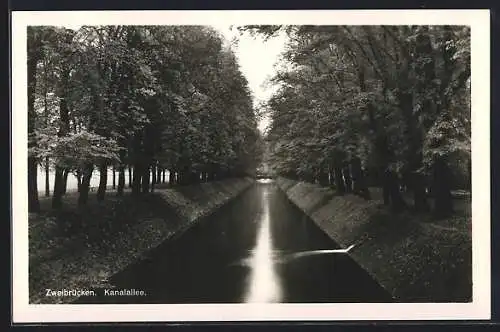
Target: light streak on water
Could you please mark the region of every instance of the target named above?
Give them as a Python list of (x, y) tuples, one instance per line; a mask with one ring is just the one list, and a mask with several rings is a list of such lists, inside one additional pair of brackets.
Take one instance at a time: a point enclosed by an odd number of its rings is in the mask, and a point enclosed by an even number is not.
[(281, 298), (281, 290), (280, 281), (277, 275), (274, 267), (272, 238), (270, 228), (269, 203), (267, 196), (268, 193), (267, 188), (263, 188), (262, 203), (263, 210), (261, 215), (260, 226), (257, 237), (256, 245), (249, 260), (249, 265), (251, 269), (250, 275), (248, 292), (245, 301), (262, 303), (271, 302), (279, 302)]

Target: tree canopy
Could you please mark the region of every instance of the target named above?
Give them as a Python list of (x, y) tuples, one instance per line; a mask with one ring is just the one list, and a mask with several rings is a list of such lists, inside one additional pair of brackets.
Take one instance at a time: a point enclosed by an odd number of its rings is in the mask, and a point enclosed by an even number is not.
[(30, 209), (37, 210), (36, 166), (47, 162), (56, 172), (53, 201), (54, 208), (60, 207), (65, 172), (72, 172), (79, 177), (81, 204), (86, 204), (91, 173), (97, 168), (102, 175), (97, 198), (103, 199), (105, 193), (107, 168), (114, 165), (119, 171), (119, 193), (123, 193), (125, 166), (131, 166), (134, 170), (132, 193), (138, 194), (152, 190), (154, 184), (150, 183), (150, 174), (158, 170), (168, 169), (177, 183), (185, 184), (253, 173), (259, 162), (260, 134), (257, 128), (257, 120), (249, 87), (232, 50), (215, 30), (202, 26), (84, 26), (76, 30), (50, 26), (28, 28), (29, 161)]
[(272, 122), (266, 138), (271, 146), (273, 167), (280, 175), (334, 184), (340, 193), (352, 190), (368, 198), (367, 184), (384, 186), (384, 201), (399, 210), (405, 205), (400, 196), (399, 184), (407, 185), (414, 194), (414, 206), (417, 211), (426, 211), (429, 207), (426, 199), (429, 188), (436, 201), (435, 210), (438, 215), (448, 215), (452, 209), (450, 191), (459, 178), (467, 174), (467, 168), (470, 163), (470, 28), (463, 26), (239, 26), (241, 33), (260, 34), (269, 39), (281, 32), (287, 34), (288, 41), (282, 57), (283, 68), (275, 74), (272, 80), (279, 88), (265, 106)]

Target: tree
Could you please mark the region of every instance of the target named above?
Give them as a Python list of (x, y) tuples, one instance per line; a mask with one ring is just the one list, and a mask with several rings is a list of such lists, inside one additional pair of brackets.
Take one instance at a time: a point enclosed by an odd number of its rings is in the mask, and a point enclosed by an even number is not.
[[(247, 82), (241, 72), (231, 48), (216, 31), (207, 27), (195, 26), (84, 26), (75, 31), (52, 27), (38, 29), (37, 33), (47, 31), (38, 46), (33, 45), (33, 50), (44, 45), (37, 61), (44, 63), (33, 70), (44, 82), (33, 98), (41, 104), (48, 95), (51, 106), (40, 109), (49, 110), (46, 115), (30, 114), (30, 119), (35, 120), (30, 150), (38, 161), (47, 159), (56, 172), (53, 202), (54, 208), (60, 208), (65, 190), (65, 178), (70, 171), (77, 176), (79, 185), (79, 201), (83, 205), (87, 202), (90, 178), (95, 169), (99, 169), (100, 177), (97, 199), (104, 200), (106, 191), (108, 167), (116, 167), (118, 174), (117, 195), (124, 195), (125, 167), (133, 168), (132, 193), (138, 195), (152, 191), (165, 169), (169, 169), (172, 183), (188, 184), (234, 176), (250, 175), (259, 161), (259, 138), (256, 116)], [(61, 155), (71, 150), (76, 156), (69, 159)]]
[[(42, 56), (42, 35), (43, 31), (33, 27), (28, 27), (27, 32), (27, 59), (28, 103), (28, 147), (29, 151), (37, 147), (37, 142), (35, 136), (34, 138), (36, 117), (35, 108), (35, 91), (37, 83), (37, 77), (36, 72), (38, 63)], [(37, 212), (40, 210), (40, 206), (38, 198), (37, 177), (37, 161), (36, 156), (31, 153), (28, 153), (28, 208), (30, 212)]]
[[(385, 203), (397, 210), (407, 207), (398, 187), (404, 182), (413, 193), (413, 206), (416, 212), (428, 211), (426, 187), (430, 186), (435, 195), (435, 215), (446, 216), (451, 212), (451, 195), (452, 179), (447, 179), (444, 173), (450, 173), (451, 160), (466, 160), (469, 151), (468, 110), (470, 99), (466, 83), (470, 75), (469, 29), (465, 27), (434, 26), (247, 26), (238, 28), (243, 33), (260, 34), (268, 38), (280, 33), (286, 33), (289, 41), (282, 58), (282, 68), (272, 81), (280, 87), (267, 104), (272, 123), (268, 138), (272, 146), (274, 167), (281, 174), (323, 184), (334, 184), (340, 194), (352, 190), (368, 199), (367, 182), (383, 187)], [(365, 174), (369, 174), (370, 179), (365, 179)]]

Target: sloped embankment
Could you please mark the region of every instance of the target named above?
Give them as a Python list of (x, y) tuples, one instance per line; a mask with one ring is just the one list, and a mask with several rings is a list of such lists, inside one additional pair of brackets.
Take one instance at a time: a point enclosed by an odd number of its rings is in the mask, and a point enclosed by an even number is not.
[(381, 202), (376, 200), (367, 201), (354, 195), (336, 196), (333, 190), (312, 184), (280, 178), (275, 181), (292, 202), (308, 215), (320, 228), (343, 248), (356, 243), (355, 248), (348, 254), (399, 302), (467, 302), (472, 300), (472, 273), (471, 220), (470, 215), (457, 216), (446, 220), (434, 221), (430, 217), (414, 216), (408, 213), (393, 214), (381, 207)]
[(182, 230), (187, 229), (200, 219), (209, 215), (217, 210), (252, 184), (253, 180), (248, 177), (243, 179), (235, 179), (208, 183), (204, 183), (197, 185), (181, 187), (174, 189), (158, 190), (157, 195), (170, 207), (174, 209), (180, 218), (181, 222), (176, 231), (177, 234)]
[[(90, 241), (87, 233), (77, 233), (69, 237), (58, 234), (55, 218), (45, 215), (30, 215), (29, 245), (30, 249), (29, 270), (30, 303), (35, 304), (70, 303), (76, 299), (71, 296), (47, 296), (47, 288), (54, 291), (65, 290), (82, 290), (105, 287), (109, 278), (143, 257), (148, 252), (173, 236), (177, 236), (204, 217), (212, 213), (242, 192), (254, 182), (251, 178), (218, 181), (189, 186), (157, 190), (141, 200), (135, 200), (128, 196), (121, 198), (110, 196), (103, 204), (98, 206), (95, 201), (90, 202), (86, 212), (98, 225), (112, 218), (111, 222), (126, 223), (118, 230), (105, 235), (102, 229), (98, 229), (97, 241)], [(70, 213), (75, 213), (72, 206), (76, 205), (77, 195), (67, 195), (65, 199), (67, 208)], [(124, 212), (117, 214), (117, 206), (122, 206)]]

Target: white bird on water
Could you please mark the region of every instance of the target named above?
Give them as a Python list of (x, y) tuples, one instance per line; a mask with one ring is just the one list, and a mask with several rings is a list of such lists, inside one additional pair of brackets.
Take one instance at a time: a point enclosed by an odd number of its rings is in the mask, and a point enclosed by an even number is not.
[(354, 244), (345, 249), (336, 249), (320, 250), (316, 250), (300, 252), (294, 253), (289, 255), (288, 257), (292, 259), (302, 257), (314, 255), (327, 254), (345, 254), (350, 253), (348, 252), (356, 246)]
[[(275, 252), (272, 256), (275, 263), (286, 263), (293, 259), (310, 256), (316, 255), (327, 254), (348, 254), (356, 245), (354, 244), (344, 249), (333, 249), (315, 250), (299, 252), (288, 254), (280, 257), (279, 252)], [(249, 266), (252, 258), (248, 256), (248, 258), (243, 259), (236, 263), (230, 264), (232, 265)]]

